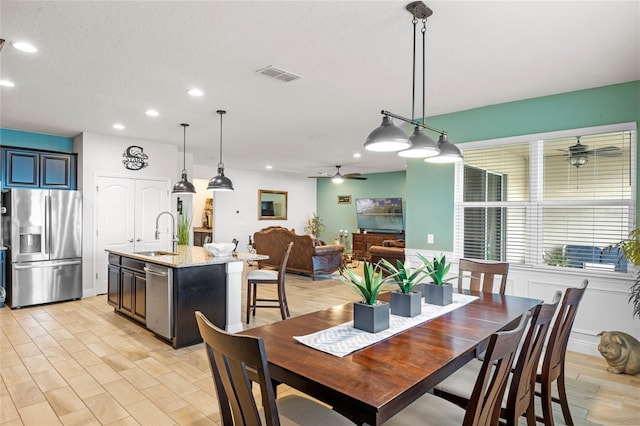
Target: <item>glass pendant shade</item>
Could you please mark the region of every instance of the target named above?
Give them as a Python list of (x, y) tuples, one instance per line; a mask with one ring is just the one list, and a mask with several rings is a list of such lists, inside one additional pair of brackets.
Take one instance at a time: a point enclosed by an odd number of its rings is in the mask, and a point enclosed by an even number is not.
[(393, 152), (409, 148), (410, 144), (407, 136), (403, 130), (395, 126), (391, 118), (387, 116), (383, 116), (381, 125), (370, 133), (364, 144), (364, 148), (370, 151), (381, 152)]
[(413, 133), (409, 139), (411, 143), (411, 147), (405, 150), (399, 151), (397, 155), (407, 158), (423, 158), (432, 157), (438, 155), (440, 151), (437, 142), (425, 134), (423, 130), (416, 126)]
[(424, 162), (437, 163), (452, 163), (463, 160), (463, 156), (461, 152), (457, 146), (449, 142), (448, 138), (445, 134), (441, 134), (438, 142), (438, 146), (441, 152), (437, 156), (425, 158)]
[(173, 188), (172, 191), (173, 194), (192, 194), (196, 193), (195, 187), (192, 183), (188, 181), (186, 167), (186, 128), (190, 125), (185, 123), (180, 123), (183, 128), (183, 167), (181, 175), (181, 180), (176, 183)]
[(571, 165), (576, 167), (577, 168), (584, 165), (588, 162), (588, 158), (586, 154), (577, 154), (570, 157), (570, 163)]
[(218, 167), (218, 175), (210, 179), (208, 184), (207, 189), (215, 191), (233, 191), (234, 189), (231, 180), (224, 175), (224, 167)]

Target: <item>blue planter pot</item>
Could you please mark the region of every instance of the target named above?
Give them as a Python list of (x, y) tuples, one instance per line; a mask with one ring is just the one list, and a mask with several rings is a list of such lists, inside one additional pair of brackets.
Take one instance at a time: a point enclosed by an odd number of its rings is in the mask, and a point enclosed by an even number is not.
[(421, 313), (421, 309), (422, 291), (411, 291), (407, 294), (397, 291), (391, 292), (391, 302), (390, 304), (391, 314), (406, 317), (413, 317)]
[(453, 288), (451, 284), (447, 283), (442, 285), (438, 285), (431, 283), (424, 283), (425, 293), (425, 299), (426, 303), (443, 306), (450, 304), (452, 301)]
[(388, 303), (382, 302), (378, 302), (374, 305), (370, 305), (360, 302), (355, 302), (353, 308), (354, 328), (356, 328), (371, 333), (375, 333), (389, 328), (389, 322), (390, 308)]

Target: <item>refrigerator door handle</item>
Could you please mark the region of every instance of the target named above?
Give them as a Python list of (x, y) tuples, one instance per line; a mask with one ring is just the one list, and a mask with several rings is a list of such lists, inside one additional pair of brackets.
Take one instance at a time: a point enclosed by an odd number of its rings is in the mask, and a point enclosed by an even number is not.
[(48, 194), (45, 198), (45, 204), (44, 202), (45, 211), (44, 238), (45, 240), (43, 250), (44, 254), (50, 254), (51, 234), (51, 198)]
[(54, 263), (56, 264), (35, 262), (25, 265), (25, 266), (15, 263), (12, 264), (13, 268), (17, 270), (27, 269), (31, 269), (40, 267), (65, 266), (81, 264), (81, 260), (74, 261), (64, 262)]

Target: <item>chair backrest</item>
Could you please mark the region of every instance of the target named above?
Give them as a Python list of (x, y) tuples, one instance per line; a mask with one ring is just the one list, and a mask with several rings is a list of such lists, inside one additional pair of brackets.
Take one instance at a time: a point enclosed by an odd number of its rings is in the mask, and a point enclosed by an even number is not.
[(460, 293), (463, 289), (463, 283), (466, 279), (470, 279), (470, 290), (493, 293), (494, 282), (496, 274), (501, 277), (499, 294), (505, 294), (507, 276), (508, 274), (509, 264), (502, 262), (483, 262), (465, 259), (460, 259), (459, 264), (458, 289)]
[(568, 288), (565, 292), (563, 299), (560, 305), (556, 319), (550, 334), (545, 352), (542, 369), (542, 375), (548, 378), (549, 381), (553, 381), (562, 374), (564, 367), (564, 361), (568, 342), (579, 304), (585, 292), (589, 281), (585, 279), (579, 288)]
[(509, 374), (510, 374), (514, 358), (523, 334), (525, 327), (531, 316), (531, 312), (526, 312), (522, 317), (518, 326), (514, 330), (498, 332), (491, 335), (482, 366), (466, 409), (463, 425), (493, 425), (498, 424), (501, 406)]
[(280, 425), (279, 417), (275, 400), (275, 392), (271, 381), (264, 344), (261, 338), (231, 334), (219, 329), (209, 321), (199, 310), (195, 314), (200, 333), (204, 341), (215, 386), (223, 425), (258, 425), (262, 424), (254, 395), (252, 391), (252, 380), (259, 384), (262, 397), (262, 404), (267, 425)]
[(285, 278), (286, 274), (286, 267), (294, 242), (292, 241), (290, 242), (289, 242), (286, 248), (284, 255), (283, 254), (282, 259), (278, 272), (278, 284), (279, 286), (284, 285)]
[(533, 399), (533, 394), (534, 390), (533, 385), (535, 381), (538, 364), (543, 350), (544, 344), (562, 294), (559, 290), (555, 295), (551, 303), (537, 305), (534, 309), (529, 326), (527, 334), (526, 334), (517, 359), (511, 380), (511, 385), (508, 392), (506, 408), (513, 414), (509, 417), (516, 419), (524, 413)]

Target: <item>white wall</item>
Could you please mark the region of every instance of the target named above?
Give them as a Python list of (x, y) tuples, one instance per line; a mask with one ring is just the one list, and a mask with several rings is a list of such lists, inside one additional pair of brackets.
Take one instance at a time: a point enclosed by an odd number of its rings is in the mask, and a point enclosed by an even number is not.
[[(316, 210), (316, 180), (300, 177), (294, 177), (266, 172), (262, 173), (231, 169), (226, 168), (224, 173), (232, 182), (235, 190), (231, 192), (213, 192), (214, 216), (214, 242), (231, 242), (234, 237), (239, 240), (238, 250), (245, 251), (249, 236), (261, 229), (268, 226), (282, 226), (290, 229), (294, 228), (297, 234), (304, 234), (304, 227), (307, 221)], [(288, 211), (287, 220), (258, 220), (258, 189), (288, 191)], [(208, 180), (217, 174), (217, 168), (194, 165), (194, 178)], [(197, 210), (195, 216), (199, 216)]]
[[(83, 297), (95, 295), (94, 284), (95, 270), (94, 272), (95, 252), (94, 241), (95, 197), (96, 193), (95, 180), (97, 175), (108, 175), (116, 177), (141, 178), (161, 178), (170, 179), (171, 186), (178, 180), (182, 166), (182, 156), (178, 156), (177, 146), (136, 139), (132, 139), (88, 133), (84, 133), (74, 138), (74, 152), (78, 153), (78, 189), (83, 191)], [(148, 157), (148, 167), (135, 171), (127, 170), (122, 163), (124, 150), (131, 145), (141, 146)], [(172, 196), (171, 211), (176, 212), (176, 198)], [(190, 209), (190, 200), (187, 204)]]

